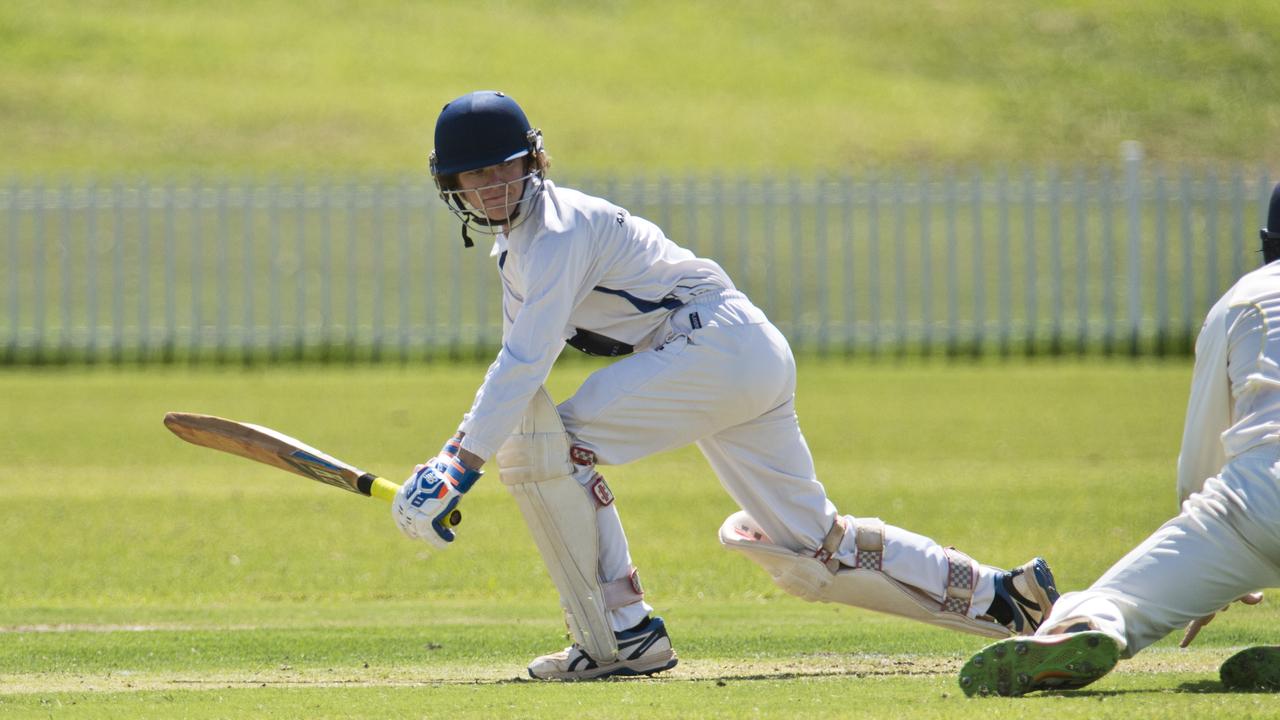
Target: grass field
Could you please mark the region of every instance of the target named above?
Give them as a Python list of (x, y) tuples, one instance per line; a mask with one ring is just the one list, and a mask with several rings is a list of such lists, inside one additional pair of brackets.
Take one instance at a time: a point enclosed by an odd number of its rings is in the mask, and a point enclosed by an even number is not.
[(237, 0), (213, 4), (148, 0), (13, 0), (0, 5), (0, 137), (7, 139), (0, 171), (30, 173), (355, 170), (423, 172), (435, 116), (443, 102), (475, 88), (501, 88), (517, 97), (544, 130), (557, 164), (568, 171), (844, 169), (852, 164), (1111, 160), (1124, 140), (1141, 140), (1152, 159), (1276, 161), (1272, 139), (1280, 128), (1276, 83), (1280, 68), (1270, 40), (1280, 33), (1280, 5), (1252, 0), (993, 2), (973, 0), (735, 2), (499, 0), (429, 2)]
[[(781, 593), (747, 560), (719, 549), (714, 530), (734, 508), (694, 450), (678, 451), (608, 471), (652, 602), (669, 622), (681, 665), (658, 679), (576, 685), (524, 681), (524, 663), (564, 641), (553, 592), (512, 501), (491, 477), (466, 499), (462, 539), (445, 553), (401, 539), (381, 504), (177, 441), (159, 423), (167, 409), (209, 412), (274, 426), (395, 479), (436, 448), (468, 404), (482, 365), (188, 371), (177, 368), (0, 372), (0, 623), (0, 717), (112, 717), (880, 717), (1262, 717), (1274, 714), (1274, 696), (1222, 693), (1215, 669), (1236, 647), (1274, 638), (1279, 613), (1272, 604), (1222, 615), (1187, 652), (1168, 638), (1085, 692), (1012, 700), (965, 700), (954, 672), (984, 640), (838, 606), (810, 605)], [(828, 492), (842, 508), (928, 534), (992, 564), (1014, 565), (1037, 553), (1049, 557), (1064, 590), (1083, 586), (1174, 511), (1173, 472), (1190, 369), (1188, 363), (1058, 362), (969, 364), (805, 361), (801, 364), (800, 415)], [(564, 398), (593, 364), (573, 361), (552, 375), (552, 395)]]

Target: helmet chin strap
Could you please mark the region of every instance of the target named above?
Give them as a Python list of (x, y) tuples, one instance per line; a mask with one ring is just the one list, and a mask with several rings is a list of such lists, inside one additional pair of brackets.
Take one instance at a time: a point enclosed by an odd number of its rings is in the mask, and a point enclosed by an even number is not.
[(468, 211), (466, 220), (462, 223), (461, 232), (463, 241), (466, 248), (474, 247), (474, 242), (471, 238), (468, 231), (470, 224), (474, 222), (490, 227), (498, 225), (513, 225), (520, 212), (519, 206), (514, 206), (512, 212), (507, 219), (498, 221), (492, 220), (477, 214), (473, 211)]

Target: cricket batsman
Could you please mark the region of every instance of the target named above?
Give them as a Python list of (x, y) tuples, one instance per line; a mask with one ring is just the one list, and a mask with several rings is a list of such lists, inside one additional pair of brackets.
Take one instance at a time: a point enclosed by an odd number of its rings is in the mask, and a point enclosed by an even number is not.
[[(552, 183), (542, 136), (511, 96), (480, 90), (445, 104), (437, 120), (429, 168), (441, 198), (462, 223), (463, 241), (472, 246), (474, 233), (492, 236), (491, 254), (502, 283), (503, 341), (453, 439), (403, 483), (391, 513), (404, 534), (444, 549), (456, 539), (447, 519), (491, 459), (498, 463), (501, 483), (513, 494), (559, 595), (573, 645), (535, 659), (527, 669), (533, 678), (573, 680), (657, 673), (676, 666), (677, 658), (664, 623), (647, 603), (603, 469), (695, 442), (739, 508), (720, 528), (721, 542), (761, 565), (781, 588), (806, 600), (840, 602), (991, 637), (1034, 632), (1058, 596), (1048, 564), (1038, 557), (1011, 571), (977, 563), (965, 554), (872, 517), (840, 515), (818, 479), (795, 412), (796, 365), (786, 339), (714, 261), (696, 256), (666, 237), (660, 228), (614, 204)], [(619, 358), (590, 375), (573, 396), (556, 406), (542, 385), (566, 343), (587, 354)], [(660, 477), (654, 482), (689, 483), (689, 477)]]
[[(1264, 266), (1243, 276), (1209, 311), (1196, 343), (1196, 357), (1177, 473), (1177, 492), (1182, 511), (1116, 563), (1087, 590), (1064, 594), (1033, 637), (994, 643), (970, 659), (959, 674), (965, 694), (1018, 696), (1036, 690), (1081, 688), (1108, 673), (1121, 657), (1131, 657), (1179, 627), (1187, 626), (1184, 648), (1204, 624), (1235, 600), (1254, 605), (1262, 600), (1260, 588), (1280, 586), (1280, 261), (1280, 187), (1273, 188), (1267, 227), (1261, 230)], [(1219, 672), (1227, 688), (1280, 690), (1280, 646), (1249, 648), (1227, 659)]]

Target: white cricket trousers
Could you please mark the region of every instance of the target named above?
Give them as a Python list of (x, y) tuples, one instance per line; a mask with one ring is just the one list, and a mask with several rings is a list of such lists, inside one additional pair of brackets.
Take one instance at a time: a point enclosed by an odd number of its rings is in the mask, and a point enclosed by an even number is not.
[(1113, 566), (1087, 590), (1063, 594), (1038, 634), (1061, 632), (1083, 620), (1117, 640), (1128, 658), (1190, 621), (1215, 612), (1246, 593), (1280, 585), (1280, 448), (1272, 447), (1254, 450), (1231, 459), (1218, 476), (1208, 479), (1201, 491), (1191, 495), (1183, 504), (1179, 515), (1167, 522)]
[[(838, 513), (816, 476), (813, 460), (798, 424), (794, 402), (796, 379), (795, 361), (786, 339), (746, 297), (735, 290), (703, 294), (673, 313), (667, 324), (666, 342), (655, 349), (634, 354), (592, 373), (573, 396), (559, 405), (559, 412), (574, 443), (594, 451), (599, 465), (618, 465), (695, 442), (734, 501), (757, 521), (775, 544), (810, 555), (819, 547)], [(929, 538), (886, 525), (883, 570), (892, 577), (943, 601), (949, 568), (943, 548)], [(598, 510), (601, 576), (606, 582), (625, 577), (631, 565), (627, 541), (614, 505)], [(969, 616), (984, 613), (994, 596), (992, 579), (1001, 571), (981, 565)], [(615, 631), (632, 627), (653, 609), (642, 601), (611, 612)], [(854, 535), (848, 532), (836, 558), (853, 565)], [(593, 474), (591, 468), (579, 468), (578, 479), (585, 484)]]

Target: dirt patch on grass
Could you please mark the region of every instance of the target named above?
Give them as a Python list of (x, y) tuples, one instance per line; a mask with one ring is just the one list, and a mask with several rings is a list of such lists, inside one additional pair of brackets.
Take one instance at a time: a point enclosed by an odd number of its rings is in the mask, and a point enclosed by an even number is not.
[[(396, 686), (410, 687), (461, 684), (531, 683), (522, 666), (492, 667), (437, 667), (400, 667), (385, 669), (325, 669), (281, 667), (245, 672), (219, 671), (197, 674), (173, 674), (125, 671), (102, 674), (36, 674), (0, 676), (0, 694), (18, 694), (60, 692), (114, 692), (265, 687), (323, 687)], [(675, 669), (650, 678), (649, 682), (740, 681), (800, 678), (933, 675), (950, 674), (960, 667), (957, 659), (926, 656), (829, 655), (778, 659), (709, 660), (683, 659)]]
[[(130, 692), (251, 688), (350, 687), (423, 687), (466, 684), (498, 684), (531, 682), (522, 666), (399, 666), (392, 668), (350, 668), (332, 669), (298, 668), (286, 665), (250, 671), (213, 671), (202, 673), (113, 672), (102, 674), (33, 674), (0, 676), (0, 694), (70, 693), (83, 692)], [(701, 659), (683, 658), (675, 669), (646, 679), (626, 678), (614, 682), (732, 682), (818, 678), (904, 677), (950, 676), (957, 672), (965, 659), (952, 656), (908, 655), (852, 655), (826, 654), (785, 658)], [(1203, 650), (1156, 649), (1141, 654), (1135, 660), (1122, 661), (1115, 672), (1125, 674), (1203, 674), (1216, 679), (1218, 665), (1237, 649), (1216, 648)]]

